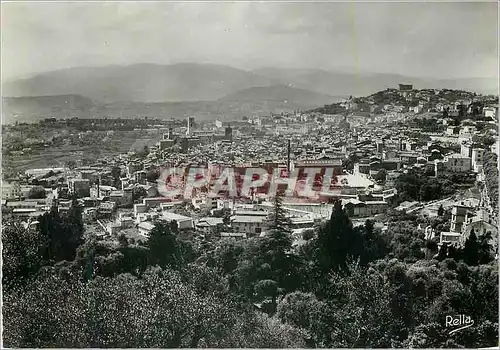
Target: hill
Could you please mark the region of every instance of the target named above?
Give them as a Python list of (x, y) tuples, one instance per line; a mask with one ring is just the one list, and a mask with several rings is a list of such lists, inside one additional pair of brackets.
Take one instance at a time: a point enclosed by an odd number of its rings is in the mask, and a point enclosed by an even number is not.
[(413, 84), (415, 88), (458, 88), (484, 93), (496, 93), (497, 79), (468, 79), (448, 80), (412, 78), (394, 74), (332, 72), (316, 69), (297, 69), (265, 68), (248, 71), (221, 65), (182, 63), (173, 65), (139, 64), (124, 66), (84, 67), (71, 68), (38, 74), (32, 77), (4, 83), (2, 87), (4, 96), (3, 101), (4, 123), (14, 120), (29, 121), (44, 117), (65, 117), (76, 115), (83, 117), (102, 116), (116, 117), (159, 116), (167, 118), (194, 115), (204, 118), (228, 118), (284, 112), (300, 109), (311, 109), (335, 102), (338, 96), (366, 96), (389, 87), (396, 87), (400, 83)]
[(399, 83), (412, 84), (419, 89), (427, 88), (450, 89), (463, 89), (485, 94), (497, 94), (498, 83), (496, 78), (471, 78), (451, 79), (421, 78), (405, 76), (397, 74), (361, 72), (359, 74), (347, 72), (335, 72), (316, 69), (290, 69), (269, 67), (258, 69), (253, 71), (254, 73), (285, 84), (292, 84), (297, 87), (335, 96), (351, 95), (358, 96), (365, 96), (390, 87), (397, 87)]
[(399, 89), (389, 88), (364, 97), (353, 97), (349, 104), (345, 103), (335, 103), (326, 105), (309, 111), (325, 114), (344, 114), (354, 112), (359, 115), (382, 114), (385, 112), (410, 112), (418, 114), (429, 112), (434, 113), (442, 112), (443, 108), (451, 110), (450, 115), (454, 113), (458, 114), (459, 110), (455, 110), (455, 104), (464, 105), (464, 110), (471, 109), (471, 114), (476, 117), (480, 115), (483, 107), (498, 104), (498, 97), (490, 95), (482, 95), (470, 91), (455, 89), (414, 89), (409, 92), (401, 92)]
[(281, 103), (286, 104), (288, 103), (305, 106), (315, 106), (333, 102), (338, 100), (339, 98), (292, 86), (278, 85), (272, 85), (274, 86), (262, 87), (253, 87), (230, 94), (218, 100), (220, 102), (226, 102), (230, 101), (237, 102), (244, 102)]
[(331, 96), (364, 96), (389, 87), (396, 87), (400, 83), (412, 84), (417, 88), (440, 88), (463, 89), (484, 93), (496, 93), (498, 84), (495, 78), (442, 79), (406, 77), (398, 74), (337, 72), (315, 69), (289, 69), (269, 67), (248, 71), (222, 65), (187, 63), (163, 65), (145, 63), (125, 66), (77, 67), (42, 73), (29, 78), (3, 83), (3, 96), (38, 96), (72, 94), (84, 96), (107, 103), (120, 101), (155, 102), (213, 101), (238, 91), (254, 87), (267, 87), (275, 85), (291, 86)]
[(228, 66), (201, 64), (184, 63), (171, 65), (137, 64), (125, 66), (83, 67), (71, 68), (43, 73), (30, 78), (8, 82), (3, 85), (3, 96), (31, 96), (73, 94), (80, 95), (105, 102), (129, 101), (150, 102), (170, 101), (171, 102), (188, 101), (215, 100), (235, 91), (257, 86), (265, 86), (273, 83), (270, 79), (260, 76), (255, 73), (237, 69)]
[(291, 112), (295, 110), (311, 109), (317, 106), (335, 102), (338, 98), (301, 89), (283, 86), (272, 86), (268, 87), (254, 87), (233, 93), (214, 101), (153, 102), (133, 102), (128, 101), (107, 103), (90, 99), (77, 95), (65, 95), (22, 97), (3, 97), (3, 123), (9, 123), (14, 121), (27, 122), (49, 117), (66, 118), (73, 116), (78, 116), (83, 118), (100, 117), (121, 117), (125, 118), (146, 117), (181, 118), (191, 114), (200, 119), (228, 119), (239, 118), (244, 115), (269, 115), (269, 113)]

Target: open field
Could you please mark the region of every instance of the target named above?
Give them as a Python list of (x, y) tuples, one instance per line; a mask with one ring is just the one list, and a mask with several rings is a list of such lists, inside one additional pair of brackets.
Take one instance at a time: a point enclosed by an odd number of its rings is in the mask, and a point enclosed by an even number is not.
[(18, 155), (3, 155), (2, 160), (2, 169), (15, 172), (24, 171), (31, 168), (37, 168), (61, 166), (71, 160), (76, 161), (81, 160), (90, 162), (100, 157), (113, 156), (131, 151), (137, 151), (141, 150), (146, 146), (151, 147), (162, 137), (160, 133), (149, 135), (142, 135), (138, 138), (136, 132), (123, 132), (114, 136), (107, 140), (96, 140), (95, 143), (82, 146), (78, 145), (69, 145), (53, 146), (40, 150), (33, 150), (30, 154)]

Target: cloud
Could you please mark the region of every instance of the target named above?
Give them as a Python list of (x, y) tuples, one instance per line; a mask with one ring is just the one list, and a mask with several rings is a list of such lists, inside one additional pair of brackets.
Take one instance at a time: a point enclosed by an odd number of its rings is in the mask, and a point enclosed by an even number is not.
[(188, 2), (168, 3), (164, 2), (36, 3), (2, 3), (2, 60), (5, 75), (15, 76), (31, 72), (86, 65), (127, 64), (146, 61), (166, 64), (179, 61), (210, 62), (249, 68), (258, 65), (331, 69), (341, 66), (353, 66), (356, 59), (363, 70), (422, 75), (443, 75), (447, 77), (475, 75), (486, 76), (496, 75), (498, 63), (497, 32), (497, 3), (263, 3), (241, 2), (217, 3)]

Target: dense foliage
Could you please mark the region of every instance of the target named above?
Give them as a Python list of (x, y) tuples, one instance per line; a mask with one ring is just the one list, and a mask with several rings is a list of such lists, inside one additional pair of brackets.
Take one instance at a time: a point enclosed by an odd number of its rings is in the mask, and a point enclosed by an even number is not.
[(43, 186), (35, 186), (30, 189), (27, 197), (31, 199), (41, 199), (46, 198), (46, 192)]
[[(95, 241), (91, 238), (82, 239), (81, 213), (76, 203), (67, 215), (52, 212), (39, 219), (41, 224), (25, 225), (14, 222), (4, 228), (3, 266), (4, 292), (4, 340), (7, 347), (253, 347), (275, 348), (298, 347), (482, 347), (498, 345), (498, 267), (488, 249), (488, 239), (472, 233), (463, 250), (445, 246), (440, 251), (426, 240), (416, 225), (423, 220), (411, 215), (392, 216), (384, 233), (370, 221), (355, 227), (338, 202), (334, 206), (331, 219), (322, 225), (301, 245), (293, 246), (286, 218), (278, 195), (271, 220), (271, 229), (266, 236), (240, 240), (184, 241), (176, 223), (157, 222), (148, 241), (141, 245), (132, 244), (124, 235), (116, 242)], [(474, 326), (451, 335), (445, 325), (445, 316), (457, 314), (470, 315), (474, 321)]]
[(484, 168), (485, 182), (488, 193), (488, 196), (492, 206), (498, 215), (498, 199), (499, 195), (498, 190), (499, 185), (498, 178), (499, 180), (498, 167), (498, 159), (497, 155), (487, 150), (486, 149), (484, 156)]
[(434, 171), (429, 177), (429, 173), (424, 170), (417, 170), (411, 169), (406, 173), (402, 174), (395, 179), (395, 186), (397, 190), (400, 201), (429, 201), (443, 198), (452, 195), (459, 189), (473, 186), (476, 178), (472, 175), (462, 174), (440, 174), (438, 177), (434, 177)]

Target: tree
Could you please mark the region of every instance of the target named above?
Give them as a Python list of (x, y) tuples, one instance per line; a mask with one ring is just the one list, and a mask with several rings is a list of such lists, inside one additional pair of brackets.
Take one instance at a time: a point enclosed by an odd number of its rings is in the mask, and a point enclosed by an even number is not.
[(141, 148), (135, 148), (135, 150), (137, 157), (144, 159), (145, 158), (148, 156), (150, 151), (148, 146), (146, 145), (145, 145)]
[(276, 310), (276, 300), (278, 292), (278, 285), (276, 281), (272, 280), (260, 280), (255, 286), (255, 291), (257, 295), (258, 296), (262, 298), (263, 297), (270, 297), (272, 300), (272, 311)]
[(317, 262), (321, 270), (325, 272), (331, 270), (341, 270), (345, 269), (350, 258), (356, 257), (356, 252), (360, 250), (356, 245), (359, 241), (358, 237), (355, 237), (355, 233), (351, 222), (341, 204), (340, 201), (335, 201), (330, 220), (319, 230), (317, 239), (315, 240), (316, 250), (316, 256)]
[(160, 170), (157, 168), (149, 170), (146, 176), (147, 181), (152, 183), (156, 183), (160, 176)]
[(409, 171), (409, 172), (405, 174), (400, 174), (395, 181), (395, 186), (399, 197), (403, 200), (419, 200), (419, 192), (422, 179), (413, 171)]
[(419, 200), (422, 201), (427, 201), (436, 199), (440, 197), (441, 193), (441, 183), (438, 182), (434, 179), (429, 180), (425, 179), (427, 180), (422, 181), (420, 186), (419, 195)]
[(158, 265), (162, 267), (180, 268), (192, 260), (192, 246), (187, 242), (182, 241), (176, 236), (177, 222), (172, 222), (168, 223), (157, 221), (153, 229), (150, 234), (147, 245), (149, 250), (150, 262), (151, 265)]
[(486, 264), (491, 262), (494, 258), (493, 254), (492, 253), (493, 249), (490, 243), (493, 240), (491, 232), (488, 231), (479, 237), (479, 253), (480, 257), (479, 260), (479, 264)]
[(46, 198), (46, 193), (45, 189), (41, 186), (33, 186), (29, 191), (27, 197), (31, 199), (41, 199)]
[(425, 246), (428, 252), (430, 253), (430, 257), (431, 257), (436, 253), (437, 253), (439, 249), (438, 244), (435, 239), (430, 239), (426, 240)]
[(458, 112), (458, 116), (460, 119), (464, 119), (466, 115), (466, 106), (462, 104), (461, 104), (457, 106)]
[(441, 204), (438, 209), (437, 214), (437, 215), (441, 217), (442, 216), (444, 215), (444, 209), (442, 204)]
[(443, 243), (439, 249), (437, 259), (438, 261), (442, 261), (446, 259), (448, 255), (448, 244), (444, 243)]
[(146, 197), (147, 197), (147, 192), (144, 187), (140, 186), (137, 186), (132, 189), (132, 197), (134, 201), (142, 199)]
[(283, 191), (278, 191), (274, 198), (273, 209), (270, 218), (269, 223), (270, 221), (269, 227), (272, 229), (289, 232), (289, 221), (285, 210), (283, 207)]
[(312, 229), (307, 229), (303, 231), (302, 235), (302, 239), (307, 241), (315, 237), (315, 231)]
[(442, 117), (445, 119), (449, 117), (448, 108), (444, 108), (446, 109), (443, 109)]
[(469, 265), (476, 265), (479, 263), (480, 257), (480, 245), (474, 230), (473, 228), (465, 242), (463, 252), (464, 257), (464, 261)]
[(42, 248), (42, 253), (45, 260), (57, 262), (63, 260), (70, 261), (75, 258), (77, 249), (83, 242), (83, 232), (84, 234), (82, 215), (83, 210), (76, 200), (77, 199), (73, 199), (71, 206), (67, 213), (60, 215), (58, 211), (53, 208), (50, 212), (44, 214), (39, 217), (39, 232), (44, 241)]
[(121, 185), (120, 179), (121, 175), (121, 168), (117, 166), (115, 166), (111, 168), (111, 175), (113, 179), (113, 186), (120, 189)]
[(228, 225), (230, 224), (231, 210), (232, 209), (226, 208), (221, 208), (223, 209), (215, 210), (213, 212), (213, 216), (218, 218), (222, 218), (223, 220), (224, 225)]
[(77, 322), (83, 312), (82, 289), (82, 283), (73, 277), (67, 280), (52, 272), (45, 272), (37, 277), (34, 281), (22, 288), (11, 290), (4, 294), (3, 305), (3, 340), (6, 347), (28, 347), (32, 348), (45, 347), (79, 347), (84, 346), (83, 340), (85, 331), (85, 320), (80, 318), (81, 323)]
[(346, 268), (348, 273), (335, 273), (328, 280), (327, 289), (327, 301), (329, 305), (332, 329), (329, 335), (330, 342), (323, 345), (327, 347), (333, 347), (337, 348), (346, 347), (366, 347), (370, 348), (389, 347), (399, 336), (402, 326), (398, 315), (396, 315), (392, 306), (392, 299), (395, 294), (388, 278), (374, 268), (368, 270), (355, 263), (349, 263)]
[[(353, 251), (355, 256), (359, 255), (359, 260), (361, 265), (366, 265), (371, 262), (384, 257), (388, 253), (388, 248), (386, 243), (382, 236), (380, 229), (375, 229), (374, 224), (372, 220), (366, 220), (364, 226), (360, 228), (359, 227), (355, 229), (356, 234), (354, 235), (353, 239), (359, 238), (359, 243), (355, 243), (359, 246), (355, 247), (360, 251)], [(361, 233), (358, 231), (361, 230)]]
[(146, 145), (145, 145), (142, 150), (140, 154), (141, 157), (143, 158), (148, 156), (150, 151), (148, 146)]
[(333, 310), (330, 310), (329, 306), (326, 302), (318, 300), (315, 295), (311, 293), (293, 292), (285, 296), (282, 301), (278, 304), (276, 316), (283, 322), (291, 325), (300, 329), (304, 329), (311, 338), (313, 347), (326, 347), (332, 343), (331, 334), (334, 328), (331, 315)]
[(72, 170), (76, 168), (77, 164), (75, 160), (69, 160), (66, 164), (70, 170)]
[(123, 233), (118, 236), (118, 241), (121, 247), (127, 247), (129, 246), (129, 242), (125, 234), (124, 235)]
[[(281, 323), (276, 319), (256, 314), (252, 309), (237, 306), (226, 293), (220, 282), (215, 282), (207, 293), (197, 287), (204, 284), (196, 282), (199, 277), (207, 277), (204, 272), (197, 269), (189, 272), (188, 276), (169, 269), (150, 268), (141, 279), (125, 274), (110, 278), (97, 278), (85, 284), (74, 277), (61, 277), (54, 268), (41, 275), (24, 290), (14, 290), (4, 295), (3, 322), (3, 335), (6, 347), (91, 347), (98, 348), (111, 347), (164, 348), (187, 347), (192, 348), (279, 347), (303, 347), (301, 333), (292, 327)], [(212, 293), (213, 290), (222, 290), (218, 293)]]
[(2, 266), (3, 278), (2, 277), (4, 289), (7, 289), (34, 276), (45, 262), (44, 261), (41, 252), (41, 248), (43, 244), (43, 240), (34, 224), (23, 223), (17, 220), (6, 223), (2, 228), (2, 256), (3, 262)]
[(386, 181), (387, 171), (385, 169), (381, 169), (381, 170), (377, 172), (378, 173), (374, 176), (374, 180), (378, 183), (384, 183)]

